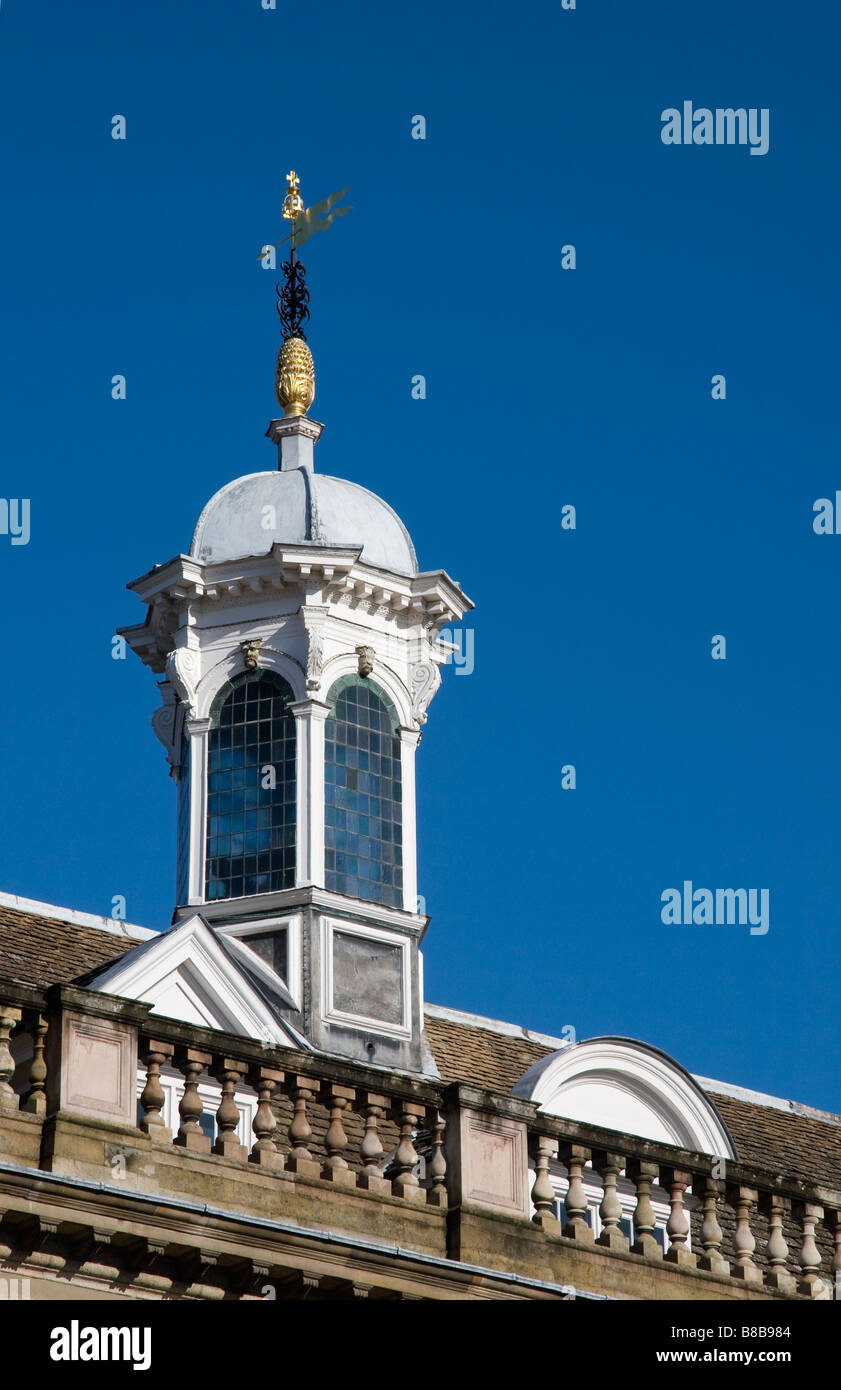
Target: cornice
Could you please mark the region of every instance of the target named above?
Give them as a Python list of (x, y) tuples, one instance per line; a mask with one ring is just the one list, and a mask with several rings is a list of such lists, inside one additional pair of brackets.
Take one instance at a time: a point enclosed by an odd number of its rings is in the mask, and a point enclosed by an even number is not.
[(345, 606), (349, 612), (365, 613), (389, 620), (405, 619), (431, 629), (460, 620), (474, 605), (444, 571), (427, 572), (414, 576), (395, 574), (360, 562), (358, 549), (317, 546), (308, 543), (291, 546), (275, 544), (268, 554), (207, 565), (191, 556), (178, 555), (127, 585), (149, 607), (145, 621), (119, 630), (136, 654), (155, 671), (162, 672), (172, 645), (172, 635), (185, 608), (237, 606), (240, 601), (286, 594), (298, 604), (314, 601), (335, 612)]
[(173, 920), (177, 921), (198, 914), (210, 925), (244, 922), (249, 917), (257, 919), (288, 913), (302, 907), (311, 907), (334, 916), (369, 922), (373, 925), (384, 925), (398, 928), (411, 935), (423, 934), (429, 921), (426, 915), (409, 912), (402, 909), (350, 898), (311, 884), (307, 884), (275, 892), (234, 899), (225, 899), (201, 904), (185, 905), (176, 909)]

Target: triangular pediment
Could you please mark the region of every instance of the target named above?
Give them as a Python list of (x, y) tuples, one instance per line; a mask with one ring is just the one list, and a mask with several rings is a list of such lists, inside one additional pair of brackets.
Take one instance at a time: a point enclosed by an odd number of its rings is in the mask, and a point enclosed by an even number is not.
[(91, 982), (90, 989), (151, 1004), (151, 1013), (199, 1026), (252, 1038), (282, 1046), (299, 1047), (307, 1045), (296, 1029), (279, 1017), (239, 965), (236, 956), (206, 924), (197, 914), (131, 951)]

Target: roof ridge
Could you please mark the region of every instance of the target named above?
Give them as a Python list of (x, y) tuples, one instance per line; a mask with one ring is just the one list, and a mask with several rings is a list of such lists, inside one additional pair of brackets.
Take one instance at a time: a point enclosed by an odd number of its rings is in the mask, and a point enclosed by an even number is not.
[[(705, 1092), (724, 1096), (805, 1118), (811, 1118), (841, 1128), (841, 1116), (794, 1100), (769, 1095), (730, 1083), (716, 1080), (690, 1073), (693, 1079)], [(548, 1047), (555, 1050), (569, 1046), (570, 1040), (558, 1038), (530, 1030), (518, 1025), (441, 1006), (424, 1003), (425, 1012), (432, 1017), (492, 1032)]]
[(18, 896), (0, 890), (0, 907), (23, 913), (100, 931), (115, 936), (121, 937), (137, 944), (159, 934), (155, 930), (113, 918), (109, 918)]
[(519, 1025), (468, 1013), (443, 1006), (434, 1005), (424, 1002), (424, 1012), (432, 1017), (469, 1025), (546, 1046), (553, 1050), (568, 1046), (571, 1039), (562, 1039), (527, 1029)]
[(775, 1109), (801, 1117), (814, 1119), (841, 1127), (841, 1115), (823, 1110), (797, 1101), (773, 1096), (729, 1083), (698, 1076), (694, 1078), (707, 1092), (753, 1104)]

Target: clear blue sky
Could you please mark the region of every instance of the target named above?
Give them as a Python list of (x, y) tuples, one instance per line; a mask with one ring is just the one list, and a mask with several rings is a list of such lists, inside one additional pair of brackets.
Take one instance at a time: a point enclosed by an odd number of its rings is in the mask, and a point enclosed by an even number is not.
[[(445, 567), (475, 600), (476, 668), (468, 678), (450, 673), (432, 708), (419, 756), (420, 883), (432, 917), (425, 948), (429, 999), (552, 1032), (621, 1033), (652, 1041), (700, 1073), (841, 1111), (839, 1024), (840, 538), (812, 534), (812, 502), (841, 488), (837, 410), (839, 367), (837, 7), (748, 0), (547, 3), (305, 4), (263, 11), (259, 0), (75, 4), (6, 0), (0, 11), (3, 305), (0, 440), (4, 496), (31, 498), (31, 543), (14, 548), (0, 535), (3, 653), (0, 888), (98, 913), (123, 893), (130, 920), (158, 927), (170, 922), (174, 877), (174, 788), (148, 721), (158, 702), (153, 676), (134, 659), (111, 660), (111, 634), (143, 613), (124, 583), (187, 547), (201, 506), (229, 478), (273, 465), (274, 278), (254, 261), (261, 244), (279, 239), (283, 173), (297, 167), (308, 202), (350, 183), (355, 211), (306, 249), (322, 438), (317, 466), (379, 491), (407, 521), (424, 568)], [(770, 151), (662, 145), (660, 112), (682, 104), (770, 108)], [(661, 924), (660, 893), (686, 879), (705, 887), (769, 888), (771, 930)], [(577, 506), (577, 532), (559, 530), (563, 504)], [(727, 401), (711, 400), (712, 374), (726, 373)], [(427, 375), (428, 399), (410, 399), (412, 374)], [(413, 114), (428, 118), (426, 142), (409, 138)], [(559, 789), (564, 763), (576, 764), (577, 790)], [(110, 399), (113, 374), (127, 376), (127, 401)], [(576, 244), (578, 269), (561, 270), (563, 244)], [(127, 117), (127, 140), (111, 140), (112, 115)], [(727, 661), (709, 656), (716, 633), (727, 636)]]

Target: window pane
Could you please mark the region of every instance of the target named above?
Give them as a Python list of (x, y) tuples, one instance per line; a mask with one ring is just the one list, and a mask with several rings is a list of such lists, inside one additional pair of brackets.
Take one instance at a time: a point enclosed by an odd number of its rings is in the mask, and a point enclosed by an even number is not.
[(329, 809), (325, 828), (326, 888), (346, 895), (394, 906), (402, 906), (402, 815), (401, 748), (396, 716), (384, 693), (364, 678), (346, 677), (337, 683), (329, 699), (332, 711), (326, 723), (325, 769), (325, 798)]
[(285, 927), (274, 931), (247, 934), (240, 938), (243, 944), (256, 953), (281, 979), (285, 980), (287, 975), (287, 933)]
[[(209, 900), (280, 890), (295, 885), (295, 720), (288, 706), (294, 697), (289, 683), (273, 673), (257, 671), (242, 674), (229, 685), (214, 708), (208, 740), (208, 821), (206, 895)], [(270, 867), (262, 862), (270, 846), (275, 847)]]

